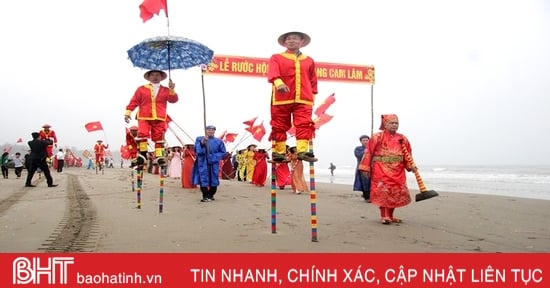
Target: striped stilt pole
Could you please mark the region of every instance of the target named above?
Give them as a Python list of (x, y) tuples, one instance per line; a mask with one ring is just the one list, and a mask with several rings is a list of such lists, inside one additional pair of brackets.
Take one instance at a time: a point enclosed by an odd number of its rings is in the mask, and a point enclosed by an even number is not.
[[(276, 233), (276, 200), (277, 196), (276, 175), (276, 164), (272, 162), (271, 177), (271, 229), (272, 233)], [(272, 141), (272, 155), (271, 159), (274, 159), (273, 154), (275, 150), (275, 145), (276, 141)]]
[[(312, 242), (318, 242), (317, 235), (317, 211), (316, 204), (317, 200), (315, 183), (314, 164), (313, 162), (308, 162), (310, 163), (309, 167), (310, 177), (310, 196), (311, 218), (311, 238)], [(313, 154), (313, 141), (314, 140), (310, 139), (309, 144), (309, 151)]]
[(138, 167), (137, 171), (136, 172), (136, 187), (137, 205), (137, 209), (141, 209), (141, 197), (143, 172), (143, 166), (139, 165), (142, 167)]
[(135, 186), (134, 175), (134, 171), (131, 167), (130, 169), (131, 185), (132, 192), (135, 192)]
[(159, 213), (162, 213), (164, 204), (163, 202), (164, 200), (164, 186), (165, 178), (163, 169), (159, 167), (160, 190), (159, 191)]
[[(159, 195), (159, 213), (161, 213), (163, 212), (164, 200), (164, 189), (165, 175), (164, 171), (166, 167), (166, 162), (162, 165), (163, 166), (159, 165), (159, 180), (160, 184)], [(162, 154), (162, 158), (164, 158), (166, 157), (164, 149), (164, 143), (163, 145)]]

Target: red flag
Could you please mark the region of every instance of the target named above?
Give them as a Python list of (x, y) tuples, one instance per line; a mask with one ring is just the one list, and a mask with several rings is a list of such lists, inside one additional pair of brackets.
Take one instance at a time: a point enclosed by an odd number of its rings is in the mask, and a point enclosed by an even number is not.
[(5, 152), (11, 153), (12, 148), (13, 147), (9, 146), (5, 148), (4, 147), (3, 152)]
[(234, 142), (238, 134), (236, 133), (227, 133), (225, 136), (224, 142), (228, 142), (230, 143)]
[(143, 20), (144, 23), (149, 20), (155, 15), (159, 15), (161, 9), (165, 11), (166, 18), (167, 16), (168, 18), (167, 4), (167, 0), (144, 0), (140, 6), (139, 5), (140, 12), (140, 16)]
[(103, 130), (103, 128), (100, 122), (101, 121), (95, 121), (97, 122), (92, 122), (85, 124), (85, 127), (88, 132), (98, 131), (99, 130)]
[(252, 134), (253, 138), (259, 142), (261, 142), (262, 139), (266, 133), (265, 126), (264, 128), (263, 121), (260, 125), (247, 128), (248, 131)]
[(22, 138), (18, 138), (16, 142), (17, 143), (22, 143), (23, 142)]
[(223, 141), (225, 142), (225, 137), (227, 130), (226, 130), (219, 136), (217, 137), (219, 138)]
[(335, 101), (334, 93), (333, 93), (324, 100), (322, 104), (318, 107), (316, 109), (314, 113), (318, 116), (320, 116), (326, 112), (326, 111)]
[(330, 121), (333, 117), (333, 116), (326, 114), (321, 114), (320, 116), (313, 120), (316, 129), (318, 129), (323, 125)]
[(243, 122), (243, 124), (247, 125), (250, 129), (254, 124), (255, 122), (258, 117), (255, 117), (251, 119)]
[(122, 158), (126, 160), (128, 160), (130, 157), (130, 152), (127, 145), (121, 145), (120, 149), (121, 157)]
[(166, 117), (166, 122), (167, 126), (171, 121), (172, 123), (172, 118), (168, 115)]

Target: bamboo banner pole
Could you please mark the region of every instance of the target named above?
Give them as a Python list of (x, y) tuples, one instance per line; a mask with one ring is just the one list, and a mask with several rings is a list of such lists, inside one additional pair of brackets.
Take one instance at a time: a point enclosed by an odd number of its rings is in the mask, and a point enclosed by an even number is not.
[(372, 137), (374, 129), (374, 111), (373, 106), (374, 108), (373, 93), (373, 85), (371, 85), (370, 93), (371, 109), (371, 134), (370, 136)]
[(173, 118), (172, 121), (169, 123), (175, 123), (173, 124), (177, 126), (176, 127), (182, 131), (191, 141), (192, 142), (194, 143), (195, 139), (193, 138), (175, 122), (174, 122)]
[(169, 129), (173, 134), (182, 146), (182, 147), (186, 145), (185, 144), (179, 137), (175, 132), (172, 127), (168, 127)]

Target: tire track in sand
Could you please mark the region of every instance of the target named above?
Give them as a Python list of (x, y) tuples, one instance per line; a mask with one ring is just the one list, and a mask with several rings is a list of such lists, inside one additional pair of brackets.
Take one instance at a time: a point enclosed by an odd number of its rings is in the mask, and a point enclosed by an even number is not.
[(78, 181), (77, 176), (73, 175), (68, 175), (67, 184), (67, 193), (65, 213), (62, 219), (55, 230), (39, 249), (48, 252), (91, 252), (96, 249), (98, 240), (98, 221), (97, 212), (92, 202)]

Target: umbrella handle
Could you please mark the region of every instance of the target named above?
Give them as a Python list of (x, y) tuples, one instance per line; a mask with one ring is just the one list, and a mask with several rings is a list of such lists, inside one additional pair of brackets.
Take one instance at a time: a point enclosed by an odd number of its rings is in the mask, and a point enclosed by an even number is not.
[[(409, 164), (409, 166), (416, 166), (413, 160), (404, 143), (403, 139), (402, 139), (398, 142), (400, 142), (402, 151), (406, 159)], [(427, 191), (427, 189), (418, 171), (418, 169), (415, 169), (414, 174), (420, 191), (422, 192)]]

